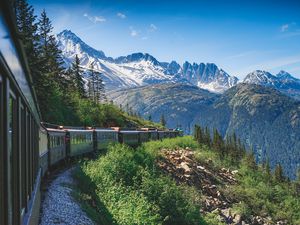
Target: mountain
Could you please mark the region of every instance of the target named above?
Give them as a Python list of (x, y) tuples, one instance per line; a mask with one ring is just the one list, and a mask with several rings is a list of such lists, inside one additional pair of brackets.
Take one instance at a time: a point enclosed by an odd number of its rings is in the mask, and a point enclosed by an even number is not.
[(213, 128), (217, 128), (223, 136), (229, 135), (235, 132), (241, 139), (248, 148), (253, 147), (258, 161), (262, 162), (268, 158), (273, 169), (279, 161), (283, 166), (287, 175), (292, 178), (295, 178), (296, 170), (300, 165), (300, 103), (297, 101), (274, 89), (254, 84), (241, 83), (229, 89), (222, 94), (215, 94), (188, 84), (159, 84), (133, 88), (111, 92), (108, 96), (118, 105), (122, 104), (123, 108), (127, 105), (134, 111), (138, 112), (146, 118), (150, 115), (154, 121), (158, 122), (161, 114), (165, 115), (168, 127), (174, 127), (181, 125), (186, 134), (192, 131), (195, 124), (199, 124)]
[(195, 64), (197, 63), (190, 64), (189, 62), (185, 62), (183, 65), (182, 72), (182, 77), (183, 77), (192, 84), (196, 85), (201, 88), (209, 90), (213, 92), (218, 92), (220, 93), (237, 84), (239, 78), (233, 77), (228, 74), (223, 70), (218, 68), (215, 64), (211, 63), (203, 64), (205, 63)]
[(211, 63), (206, 64), (202, 63), (199, 64), (186, 62), (181, 67), (176, 61), (168, 62), (160, 62), (154, 57), (147, 53), (135, 53), (125, 56), (121, 56), (114, 59), (111, 57), (107, 57), (103, 51), (97, 50), (89, 46), (85, 43), (77, 36), (69, 30), (65, 30), (57, 35), (58, 45), (63, 54), (64, 60), (67, 66), (73, 61), (76, 53), (80, 59), (81, 65), (84, 69), (88, 69), (93, 62), (94, 64), (94, 69), (102, 73), (107, 90), (113, 90), (152, 84), (161, 83), (172, 83), (176, 82), (187, 83), (198, 86), (204, 89), (207, 89), (213, 92), (221, 92), (235, 85), (238, 80), (237, 78), (229, 75), (223, 70), (218, 68), (215, 64)]
[(128, 112), (127, 105), (135, 112), (137, 112), (147, 118), (151, 115), (153, 121), (159, 121), (162, 114), (164, 114), (167, 118), (167, 125), (171, 128), (176, 128), (176, 126), (181, 125), (185, 132), (189, 133), (191, 128), (190, 123), (192, 122), (194, 115), (203, 109), (212, 104), (219, 95), (199, 88), (193, 85), (180, 83), (172, 84), (157, 84), (114, 91), (109, 93), (108, 97), (113, 100), (115, 104), (122, 107), (126, 111)]
[(251, 73), (250, 73), (244, 78), (243, 83), (248, 83), (257, 84), (265, 86), (274, 88), (286, 94), (299, 100), (300, 100), (300, 80), (294, 77), (290, 74), (284, 71), (280, 71), (278, 74), (274, 75), (268, 72), (259, 70), (257, 70)]

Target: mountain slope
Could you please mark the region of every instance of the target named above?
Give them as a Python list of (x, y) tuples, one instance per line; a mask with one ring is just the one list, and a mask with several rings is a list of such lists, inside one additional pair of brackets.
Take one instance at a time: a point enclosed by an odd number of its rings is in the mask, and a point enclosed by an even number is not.
[(287, 174), (291, 177), (295, 177), (296, 170), (300, 165), (300, 103), (276, 90), (258, 85), (252, 84), (239, 84), (231, 88), (221, 95), (213, 94), (209, 92), (190, 85), (172, 84), (159, 84), (150, 86), (129, 89), (110, 93), (110, 98), (113, 99), (115, 104), (127, 105), (146, 117), (150, 114), (154, 121), (159, 121), (159, 118), (162, 113), (166, 116), (167, 127), (176, 127), (179, 123), (187, 134), (192, 130), (195, 124), (199, 124), (213, 128), (217, 128), (224, 137), (235, 132), (249, 148), (253, 146), (258, 161), (269, 159), (273, 168), (278, 162), (282, 163)]
[(300, 164), (300, 104), (294, 100), (273, 89), (251, 84), (240, 84), (225, 92), (213, 105), (213, 108), (209, 109), (205, 115), (197, 115), (192, 124), (200, 123), (206, 126), (215, 127), (219, 129), (223, 135), (228, 135), (234, 132), (239, 136), (248, 147), (253, 147), (258, 160), (262, 162), (268, 158), (273, 168), (278, 162), (282, 163), (287, 173), (290, 177), (294, 177), (296, 171)]
[(88, 69), (93, 62), (94, 64), (94, 68), (103, 74), (103, 78), (107, 89), (110, 90), (160, 83), (186, 82), (209, 90), (215, 92), (222, 92), (237, 83), (238, 79), (229, 75), (223, 70), (218, 68), (215, 64), (209, 63), (208, 64), (200, 63), (199, 65), (195, 63), (191, 64), (187, 62), (181, 67), (176, 61), (169, 62), (160, 62), (148, 53), (134, 53), (127, 56), (122, 56), (114, 59), (105, 55), (103, 51), (96, 50), (89, 46), (73, 33), (69, 30), (65, 30), (60, 33), (57, 36), (59, 47), (63, 54), (65, 63), (68, 65), (72, 62), (76, 54), (77, 54), (80, 59), (81, 65), (84, 69)]
[(198, 87), (187, 84), (157, 84), (155, 85), (151, 85), (140, 87), (132, 88), (124, 90), (120, 90), (109, 93), (109, 98), (113, 100), (116, 105), (121, 105), (126, 110), (127, 103), (135, 112), (138, 112), (146, 118), (151, 115), (153, 121), (159, 121), (161, 115), (164, 114), (167, 119), (167, 126), (174, 129), (177, 125), (181, 125), (185, 132), (190, 132), (190, 125), (196, 112), (200, 111), (208, 105), (212, 104), (219, 95), (211, 93)]

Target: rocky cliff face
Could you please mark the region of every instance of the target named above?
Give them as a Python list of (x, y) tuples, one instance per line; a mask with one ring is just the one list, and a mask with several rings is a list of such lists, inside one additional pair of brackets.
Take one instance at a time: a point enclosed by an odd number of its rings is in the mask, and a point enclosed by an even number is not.
[(195, 124), (199, 124), (213, 128), (217, 128), (224, 137), (235, 132), (248, 147), (253, 147), (258, 161), (262, 161), (268, 158), (273, 167), (280, 162), (284, 167), (287, 174), (292, 178), (295, 176), (296, 169), (300, 166), (300, 103), (276, 90), (258, 85), (252, 84), (239, 84), (231, 88), (221, 95), (214, 94), (193, 86), (184, 84), (158, 84), (158, 85), (135, 88), (110, 93), (110, 98), (114, 100), (115, 104), (127, 104), (142, 115), (151, 115), (154, 121), (158, 121), (161, 114), (165, 115), (168, 127), (174, 127), (181, 125), (185, 132), (188, 133), (192, 131)]

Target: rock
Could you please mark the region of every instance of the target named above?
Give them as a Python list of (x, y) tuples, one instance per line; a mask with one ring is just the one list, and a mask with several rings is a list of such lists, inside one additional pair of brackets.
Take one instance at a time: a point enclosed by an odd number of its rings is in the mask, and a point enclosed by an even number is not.
[(197, 169), (204, 170), (205, 170), (205, 168), (201, 166), (197, 166)]
[(234, 170), (230, 172), (233, 174), (234, 175), (238, 173), (238, 170)]
[(233, 218), (233, 222), (237, 224), (239, 224), (241, 221), (241, 216), (239, 214), (235, 214)]
[(186, 173), (187, 171), (187, 173), (191, 172), (191, 168), (189, 166), (186, 162), (182, 162), (180, 165), (180, 167), (184, 169)]
[(228, 208), (226, 209), (221, 210), (222, 215), (226, 217), (226, 218), (231, 217), (231, 210)]

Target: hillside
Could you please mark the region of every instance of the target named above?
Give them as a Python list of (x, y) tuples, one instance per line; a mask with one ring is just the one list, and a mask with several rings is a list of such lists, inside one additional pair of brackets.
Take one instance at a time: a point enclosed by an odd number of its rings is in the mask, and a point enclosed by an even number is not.
[(215, 149), (198, 143), (190, 137), (181, 137), (179, 138), (148, 142), (136, 149), (121, 145), (111, 146), (105, 154), (95, 160), (84, 162), (74, 175), (79, 182), (79, 189), (75, 191), (75, 195), (89, 216), (98, 224), (134, 224), (189, 225), (254, 224), (258, 225), (273, 224), (298, 224), (300, 220), (300, 201), (299, 191), (300, 185), (299, 181), (291, 183), (281, 180), (278, 173), (273, 174), (268, 171), (267, 167), (254, 165), (251, 156), (246, 154), (241, 160), (231, 159), (226, 156), (221, 157)]
[(300, 143), (299, 139), (300, 135), (300, 103), (274, 89), (252, 84), (240, 84), (228, 90), (223, 95), (216, 95), (193, 86), (176, 84), (158, 84), (160, 85), (149, 86), (118, 91), (110, 93), (110, 97), (113, 99), (115, 104), (127, 104), (135, 110), (146, 116), (151, 115), (154, 121), (159, 121), (160, 114), (165, 114), (168, 127), (175, 127), (180, 124), (186, 133), (192, 131), (194, 125), (199, 123), (210, 128), (217, 128), (221, 133), (223, 137), (234, 132), (241, 138), (248, 148), (253, 147), (258, 161), (263, 161), (269, 159), (272, 167), (275, 167), (276, 163), (282, 163), (286, 172), (291, 178), (295, 177), (296, 171), (300, 161)]

